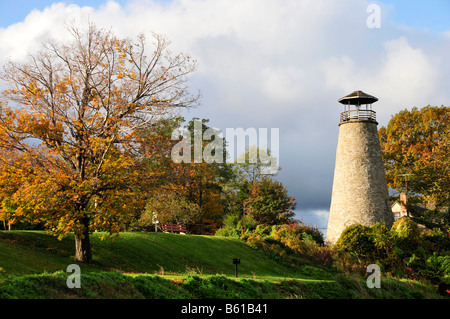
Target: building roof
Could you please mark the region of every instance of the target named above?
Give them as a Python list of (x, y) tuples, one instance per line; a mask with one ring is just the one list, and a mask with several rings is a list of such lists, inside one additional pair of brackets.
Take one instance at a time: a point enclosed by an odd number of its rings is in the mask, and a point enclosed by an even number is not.
[(343, 97), (338, 100), (338, 102), (347, 105), (349, 104), (352, 105), (371, 104), (379, 100), (377, 98), (362, 91), (355, 91)]

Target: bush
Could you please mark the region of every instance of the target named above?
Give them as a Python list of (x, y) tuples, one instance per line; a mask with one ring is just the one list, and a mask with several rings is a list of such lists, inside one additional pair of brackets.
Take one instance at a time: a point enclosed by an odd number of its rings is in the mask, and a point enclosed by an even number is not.
[(245, 215), (241, 217), (237, 225), (237, 229), (241, 231), (242, 232), (255, 230), (257, 226), (258, 225), (254, 218), (250, 215)]
[(211, 282), (196, 275), (193, 276), (189, 275), (186, 279), (183, 284), (184, 288), (190, 293), (198, 298), (203, 299), (207, 299), (220, 298), (221, 294), (220, 290), (213, 286)]
[(235, 213), (230, 213), (225, 215), (223, 219), (223, 223), (224, 227), (237, 228), (239, 222), (241, 218), (241, 217), (240, 213), (239, 213), (233, 212)]
[(333, 260), (334, 266), (336, 266), (338, 270), (346, 274), (358, 274), (362, 276), (366, 275), (367, 264), (362, 260), (357, 258), (352, 252), (348, 252), (338, 249), (334, 245), (334, 247), (328, 249), (333, 249)]
[(319, 244), (323, 246), (324, 242), (323, 234), (316, 228), (306, 225), (302, 225), (297, 222), (292, 222), (292, 223), (281, 225), (276, 225), (272, 227), (272, 231), (271, 236), (275, 238), (276, 237), (282, 238), (283, 237), (292, 237), (301, 238), (302, 234), (306, 234), (310, 235), (313, 240)]
[(224, 219), (224, 227), (217, 231), (215, 235), (222, 236), (238, 237), (254, 249), (260, 249), (276, 257), (292, 262), (298, 257), (309, 259), (318, 262), (322, 265), (328, 265), (332, 263), (332, 250), (324, 245), (324, 239), (322, 233), (316, 228), (310, 226), (302, 225), (297, 222), (291, 222), (287, 224), (277, 225), (257, 224), (251, 215), (245, 215), (237, 221), (238, 216), (234, 214), (229, 214)]
[(450, 286), (450, 251), (445, 249), (450, 247), (450, 240), (447, 232), (437, 228), (420, 233), (417, 223), (408, 218), (403, 218), (396, 221), (390, 230), (384, 225), (379, 223), (372, 226), (353, 225), (345, 229), (342, 233), (335, 246), (337, 250), (334, 257), (336, 264), (344, 270), (357, 269), (362, 270), (369, 264), (376, 263), (386, 272), (402, 277), (408, 277), (414, 279), (425, 279), (438, 286), (441, 293), (446, 294)]
[(235, 228), (229, 227), (228, 225), (217, 230), (215, 234), (217, 236), (235, 237), (238, 238), (240, 237), (240, 231)]
[(356, 258), (365, 260), (370, 259), (372, 254), (375, 250), (375, 245), (372, 240), (370, 227), (359, 225), (353, 225), (348, 227), (342, 232), (340, 237), (336, 243), (336, 247), (342, 251), (352, 253)]
[(417, 224), (409, 218), (401, 218), (396, 221), (391, 228), (391, 232), (393, 236), (395, 245), (398, 249), (397, 250), (401, 255), (405, 256), (409, 256), (418, 248), (420, 240), (420, 235)]
[(236, 237), (237, 238), (241, 237), (243, 233), (250, 229), (254, 229), (257, 225), (252, 216), (247, 215), (241, 216), (240, 213), (232, 212), (233, 213), (226, 214), (223, 219), (223, 226), (215, 232), (215, 235), (220, 236)]
[(353, 225), (345, 229), (336, 243), (336, 247), (341, 250), (350, 254), (353, 258), (357, 260), (357, 263), (366, 265), (371, 264), (378, 264), (385, 271), (393, 273), (401, 273), (405, 271), (405, 265), (402, 261), (399, 255), (399, 251), (395, 245), (395, 237), (391, 231), (383, 224), (378, 223), (371, 226)]
[(429, 251), (437, 252), (439, 253), (443, 253), (450, 250), (450, 235), (447, 230), (438, 228), (433, 228), (435, 229), (425, 231), (421, 236), (421, 245)]
[(258, 225), (253, 229), (248, 229), (243, 232), (240, 238), (253, 248), (262, 250), (269, 253), (274, 256), (279, 257), (292, 263), (296, 257), (309, 259), (324, 265), (328, 265), (332, 263), (332, 254), (331, 249), (323, 245), (324, 240), (322, 234), (316, 229), (309, 226), (300, 225), (297, 223), (289, 223), (291, 224), (267, 226), (269, 225)]

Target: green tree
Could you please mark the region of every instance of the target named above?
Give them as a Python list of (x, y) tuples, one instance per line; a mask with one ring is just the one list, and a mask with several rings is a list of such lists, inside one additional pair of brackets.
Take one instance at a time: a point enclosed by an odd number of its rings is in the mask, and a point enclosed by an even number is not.
[(234, 165), (234, 171), (240, 181), (246, 180), (250, 183), (254, 183), (257, 181), (259, 181), (269, 174), (267, 172), (268, 167), (272, 166), (277, 169), (273, 171), (278, 171), (281, 169), (278, 165), (278, 159), (271, 155), (270, 149), (261, 149), (255, 145), (247, 147), (247, 150), (236, 159), (236, 163)]
[(259, 181), (250, 185), (249, 196), (245, 203), (245, 213), (250, 215), (260, 224), (272, 225), (283, 224), (289, 222), (295, 214), (293, 211), (295, 209), (296, 205), (295, 197), (290, 197), (288, 194), (287, 188), (280, 182), (268, 177), (264, 177)]
[(225, 198), (223, 187), (233, 174), (230, 165), (226, 161), (225, 140), (220, 135), (220, 131), (207, 125), (210, 120), (194, 118), (181, 129), (180, 125), (184, 122), (183, 118), (169, 119), (164, 119), (165, 124), (157, 128), (158, 134), (154, 134), (155, 129), (140, 132), (146, 149), (141, 152), (147, 154), (143, 157), (148, 160), (149, 170), (153, 172), (157, 186), (153, 189), (151, 198), (159, 198), (161, 194), (168, 196), (175, 196), (193, 204), (198, 208), (197, 213), (189, 219), (189, 223), (198, 224), (199, 227), (193, 227), (189, 230), (204, 234), (204, 227), (206, 223), (214, 224), (220, 221), (224, 212)]
[(276, 167), (276, 170), (271, 169), (271, 172), (280, 170), (281, 169), (278, 165), (278, 159), (271, 155), (271, 149), (263, 150), (252, 144), (245, 152), (240, 155), (232, 166), (232, 173), (228, 183), (225, 185), (225, 190), (227, 197), (227, 210), (230, 214), (244, 216), (246, 202), (250, 195), (250, 189), (251, 185), (258, 183), (264, 178), (269, 176), (273, 176), (273, 174), (268, 174), (267, 168), (270, 166), (271, 168)]
[(157, 221), (159, 223), (182, 223), (184, 224), (191, 223), (196, 220), (200, 213), (200, 209), (198, 205), (188, 200), (182, 196), (178, 196), (174, 193), (170, 193), (168, 194), (162, 194), (156, 195), (148, 200), (146, 207), (144, 212), (139, 220), (140, 225), (146, 227), (150, 226)]
[(438, 228), (442, 229), (448, 233), (450, 232), (450, 207), (445, 207), (438, 209), (431, 210), (416, 206), (412, 205), (407, 205), (408, 212), (413, 220), (417, 223), (425, 226), (430, 229)]
[[(199, 206), (200, 210), (199, 218), (196, 220), (200, 226), (200, 234), (205, 234), (205, 223), (208, 222), (216, 224), (221, 221), (225, 212), (225, 198), (224, 187), (233, 175), (230, 164), (226, 163), (227, 154), (225, 138), (221, 137), (221, 131), (208, 125), (209, 119), (202, 119), (194, 118), (188, 122), (186, 127), (191, 137), (192, 145), (192, 159), (191, 163), (183, 163), (182, 165), (187, 166), (187, 172), (189, 172), (189, 177), (184, 181), (183, 185), (187, 192), (186, 197)], [(200, 153), (202, 158), (198, 158)], [(210, 233), (214, 233), (210, 229)]]

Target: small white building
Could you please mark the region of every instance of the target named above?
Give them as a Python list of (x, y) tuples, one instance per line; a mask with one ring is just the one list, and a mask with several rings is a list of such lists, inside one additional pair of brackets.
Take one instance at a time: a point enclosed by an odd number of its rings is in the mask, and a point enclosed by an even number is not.
[(407, 201), (407, 197), (406, 193), (400, 193), (400, 198), (399, 200), (394, 202), (391, 206), (391, 209), (394, 217), (394, 221), (395, 221), (403, 217), (408, 216), (407, 208), (406, 207)]

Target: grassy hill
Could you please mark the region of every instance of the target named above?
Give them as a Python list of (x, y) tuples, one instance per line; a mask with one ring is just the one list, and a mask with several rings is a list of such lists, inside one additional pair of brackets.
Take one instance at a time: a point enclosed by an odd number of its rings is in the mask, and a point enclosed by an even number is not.
[[(177, 275), (189, 273), (234, 275), (235, 267), (232, 262), (233, 258), (240, 258), (239, 275), (246, 277), (280, 277), (325, 279), (330, 277), (324, 270), (308, 266), (298, 268), (282, 263), (259, 251), (251, 248), (237, 239), (226, 237), (187, 235), (160, 233), (139, 233), (131, 232), (122, 234), (112, 241), (108, 239), (100, 240), (104, 233), (95, 233), (91, 235), (93, 258), (93, 264), (80, 265), (82, 272), (117, 271), (128, 273), (139, 273)], [(0, 266), (4, 274), (35, 274), (61, 270), (65, 271), (68, 265), (74, 263), (74, 239), (70, 234), (60, 241), (51, 235), (44, 232), (30, 231), (6, 231), (0, 233)]]
[[(73, 236), (69, 235), (60, 241), (45, 232), (31, 231), (0, 231), (0, 298), (219, 298), (435, 298), (439, 297), (432, 287), (413, 282), (383, 279), (383, 289), (368, 289), (363, 279), (353, 278), (306, 262), (303, 266), (294, 267), (248, 246), (239, 240), (226, 237), (203, 236), (156, 233), (123, 233), (113, 241), (107, 239), (101, 240), (102, 233), (94, 233), (91, 238), (93, 254), (93, 264), (81, 265), (82, 289), (67, 289), (66, 280), (69, 274), (65, 272), (68, 265), (74, 263), (74, 245)], [(233, 258), (240, 258), (239, 279), (234, 278)]]

